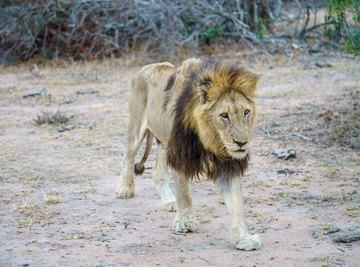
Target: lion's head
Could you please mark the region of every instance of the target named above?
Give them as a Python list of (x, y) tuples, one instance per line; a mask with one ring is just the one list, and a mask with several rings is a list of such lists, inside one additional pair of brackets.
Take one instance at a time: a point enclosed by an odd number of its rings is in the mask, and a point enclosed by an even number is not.
[[(256, 107), (254, 97), (255, 88), (258, 80), (258, 76), (239, 65), (214, 59), (198, 59), (185, 62), (179, 69), (179, 74), (184, 76), (183, 83), (183, 92), (180, 96), (177, 102), (174, 126), (172, 133), (173, 138), (181, 138), (181, 136), (174, 137), (180, 130), (186, 133), (193, 133), (186, 138), (196, 138), (202, 144), (195, 148), (202, 151), (200, 154), (192, 149), (196, 142), (191, 142), (187, 144), (189, 150), (190, 150), (202, 159), (196, 163), (204, 165), (203, 162), (207, 157), (205, 151), (209, 152), (214, 157), (221, 162), (228, 161), (239, 162), (247, 159), (249, 152), (252, 136), (253, 128), (256, 116)], [(208, 163), (205, 169), (211, 167)], [(189, 156), (196, 161), (194, 157)]]
[(193, 117), (191, 123), (195, 128), (205, 149), (209, 150), (221, 158), (229, 158), (240, 159), (245, 158), (249, 151), (252, 135), (253, 127), (256, 115), (256, 108), (254, 98), (253, 98), (258, 76), (237, 65), (232, 65), (218, 62), (206, 69), (199, 75), (198, 84), (196, 89), (200, 99), (197, 104), (193, 106)]

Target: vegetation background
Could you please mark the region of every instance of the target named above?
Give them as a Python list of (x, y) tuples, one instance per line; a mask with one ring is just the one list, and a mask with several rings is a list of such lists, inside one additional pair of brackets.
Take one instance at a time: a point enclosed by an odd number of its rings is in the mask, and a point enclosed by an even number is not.
[[(45, 59), (55, 59), (61, 57), (76, 59), (94, 59), (125, 55), (134, 51), (160, 58), (165, 58), (178, 56), (182, 57), (202, 53), (212, 44), (238, 44), (251, 50), (266, 53), (285, 53), (294, 42), (307, 45), (320, 42), (329, 49), (339, 49), (359, 55), (360, 47), (360, 25), (359, 0), (315, 0), (311, 1), (299, 0), (294, 1), (278, 0), (236, 0), (232, 1), (220, 0), (164, 0), (152, 1), (130, 0), (101, 1), (95, 0), (71, 0), (29, 1), (3, 0), (0, 4), (0, 63), (7, 63), (22, 60), (27, 60), (37, 55)], [(318, 12), (326, 7), (326, 12)], [(275, 44), (278, 49), (271, 48)]]

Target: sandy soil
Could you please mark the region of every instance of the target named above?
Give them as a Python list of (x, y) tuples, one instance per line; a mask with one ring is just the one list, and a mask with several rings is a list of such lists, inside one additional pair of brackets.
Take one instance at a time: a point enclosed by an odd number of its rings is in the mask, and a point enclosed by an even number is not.
[[(211, 182), (193, 181), (192, 186), (194, 206), (201, 224), (198, 233), (177, 234), (170, 231), (174, 214), (164, 210), (151, 179), (151, 168), (154, 164), (154, 154), (150, 157), (145, 174), (136, 178), (136, 197), (128, 200), (117, 199), (115, 193), (126, 140), (127, 104), (131, 75), (138, 69), (124, 67), (120, 60), (112, 61), (39, 67), (39, 72), (26, 66), (0, 69), (0, 266), (244, 266), (360, 266), (360, 242), (336, 243), (331, 240), (339, 234), (360, 232), (359, 211), (359, 152), (329, 141), (321, 113), (337, 105), (345, 105), (360, 88), (360, 65), (355, 60), (335, 57), (327, 60), (332, 67), (319, 68), (315, 64), (317, 58), (307, 58), (286, 66), (271, 68), (265, 64), (247, 62), (262, 76), (258, 92), (259, 117), (254, 139), (250, 169), (244, 178), (247, 221), (251, 231), (260, 234), (264, 246), (258, 251), (245, 252), (234, 249), (229, 229), (230, 216)], [(38, 125), (33, 121), (44, 112), (53, 113), (59, 110), (71, 118), (67, 125), (68, 131), (59, 132), (56, 125)], [(297, 157), (285, 161), (271, 154), (272, 149), (296, 149)], [(23, 98), (25, 92), (46, 87), (48, 95)], [(96, 94), (76, 94), (84, 90), (98, 90)], [(325, 235), (326, 230), (340, 228), (338, 233)], [(277, 171), (286, 168), (295, 173), (282, 174)]]

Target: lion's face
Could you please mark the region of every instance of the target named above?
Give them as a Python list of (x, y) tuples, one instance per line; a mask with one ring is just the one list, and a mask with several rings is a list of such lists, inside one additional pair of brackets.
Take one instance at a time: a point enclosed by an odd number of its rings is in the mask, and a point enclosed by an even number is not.
[(214, 128), (218, 134), (219, 140), (225, 150), (232, 158), (241, 159), (245, 157), (249, 152), (252, 136), (253, 126), (255, 115), (255, 105), (239, 92), (234, 91), (229, 94), (222, 96), (210, 110), (209, 115)]
[(235, 66), (234, 69), (219, 69), (215, 71), (210, 71), (204, 74), (202, 79), (200, 79), (197, 91), (200, 100), (194, 106), (192, 124), (196, 129), (202, 143), (205, 148), (221, 158), (227, 159), (231, 158), (236, 159), (243, 159), (248, 155), (251, 143), (253, 128), (256, 116), (256, 107), (254, 99), (254, 94), (258, 76), (242, 68)]
[(195, 122), (197, 126), (199, 136), (202, 143), (206, 149), (212, 152), (221, 158), (227, 158), (242, 159), (246, 157), (249, 152), (252, 138), (253, 127), (256, 115), (256, 108), (255, 103), (247, 98), (241, 93), (237, 91), (232, 91), (223, 95), (217, 100), (209, 101), (203, 105), (199, 105), (195, 108), (194, 113)]

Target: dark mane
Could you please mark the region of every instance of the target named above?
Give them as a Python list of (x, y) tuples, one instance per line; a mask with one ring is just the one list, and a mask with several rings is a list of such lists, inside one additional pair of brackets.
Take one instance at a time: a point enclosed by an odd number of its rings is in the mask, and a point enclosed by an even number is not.
[[(187, 105), (196, 95), (193, 89), (201, 71), (198, 72), (192, 71), (186, 74), (186, 80), (181, 94), (177, 100), (174, 111), (174, 123), (171, 132), (167, 150), (167, 162), (170, 167), (189, 178), (201, 175), (202, 174), (206, 175), (209, 179), (214, 180), (218, 177), (222, 176), (226, 179), (230, 179), (237, 175), (243, 175), (248, 165), (249, 156), (247, 156), (243, 159), (240, 160), (231, 158), (226, 160), (218, 158), (215, 154), (205, 149), (201, 143), (198, 135), (195, 130), (184, 124), (184, 119)], [(209, 61), (205, 61), (202, 70), (217, 62), (213, 60)]]

